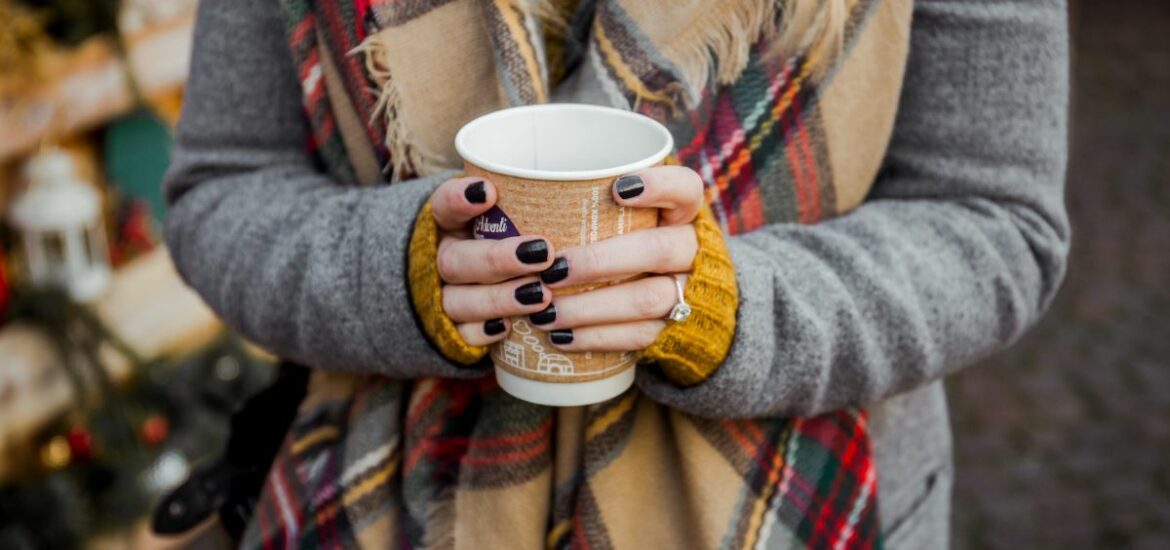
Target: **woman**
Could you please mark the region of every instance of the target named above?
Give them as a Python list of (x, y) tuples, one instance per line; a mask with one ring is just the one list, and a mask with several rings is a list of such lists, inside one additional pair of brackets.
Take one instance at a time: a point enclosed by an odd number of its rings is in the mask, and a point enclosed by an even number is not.
[[(181, 274), (234, 329), (288, 359), (317, 369), (242, 542), (246, 545), (741, 547), (839, 546), (946, 547), (951, 476), (950, 435), (941, 378), (1015, 340), (1049, 304), (1061, 280), (1070, 233), (1062, 203), (1068, 75), (1066, 8), (1062, 1), (820, 0), (695, 1), (666, 8), (632, 0), (546, 2), (318, 0), (201, 3), (190, 83), (168, 185), (167, 241)], [(475, 115), (505, 106), (553, 100), (597, 103), (637, 110), (667, 123), (675, 137), (678, 164), (619, 178), (612, 192), (619, 203), (661, 208), (662, 227), (575, 249), (557, 250), (537, 235), (487, 243), (466, 240), (465, 225), (497, 199), (492, 182), (457, 176), (452, 132)], [(503, 339), (516, 315), (530, 315), (564, 350), (638, 350), (642, 358), (636, 390), (587, 409), (549, 409), (513, 400), (494, 385), (482, 346)], [(635, 273), (648, 277), (579, 296), (556, 296), (557, 287)], [(673, 279), (684, 277), (695, 314), (678, 324), (662, 320), (677, 301)]]

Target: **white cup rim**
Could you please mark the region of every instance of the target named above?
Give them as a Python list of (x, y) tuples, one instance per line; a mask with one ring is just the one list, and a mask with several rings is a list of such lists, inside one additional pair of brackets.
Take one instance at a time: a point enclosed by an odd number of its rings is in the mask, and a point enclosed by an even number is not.
[[(591, 180), (618, 176), (635, 172), (657, 165), (673, 150), (673, 138), (668, 129), (656, 120), (634, 112), (609, 107), (585, 104), (567, 103), (551, 103), (507, 108), (483, 115), (465, 124), (457, 133), (455, 139), (456, 150), (463, 160), (485, 170), (503, 175), (536, 180), (569, 181)], [(475, 153), (466, 143), (468, 134), (477, 126), (502, 118), (514, 116), (521, 114), (542, 111), (578, 111), (602, 113), (608, 116), (616, 116), (635, 120), (650, 127), (663, 138), (663, 146), (653, 154), (636, 161), (615, 166), (589, 170), (547, 170), (529, 169), (497, 163)]]

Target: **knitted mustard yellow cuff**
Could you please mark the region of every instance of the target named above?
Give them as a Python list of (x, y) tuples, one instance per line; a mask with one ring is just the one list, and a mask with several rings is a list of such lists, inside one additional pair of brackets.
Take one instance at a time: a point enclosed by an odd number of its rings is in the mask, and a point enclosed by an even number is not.
[(734, 268), (721, 230), (709, 209), (704, 209), (694, 223), (698, 245), (698, 249), (692, 271), (684, 290), (684, 297), (692, 309), (691, 315), (684, 321), (668, 325), (653, 344), (641, 353), (640, 361), (657, 363), (671, 381), (680, 385), (693, 385), (704, 381), (716, 371), (725, 359), (734, 336), (738, 303), (738, 291)]
[(437, 266), (438, 228), (429, 201), (421, 210), (416, 220), (410, 242), (408, 262), (408, 277), (412, 304), (425, 334), (445, 357), (459, 364), (468, 365), (474, 364), (488, 353), (486, 347), (472, 346), (466, 343), (452, 321), (445, 313), (442, 306), (442, 285)]

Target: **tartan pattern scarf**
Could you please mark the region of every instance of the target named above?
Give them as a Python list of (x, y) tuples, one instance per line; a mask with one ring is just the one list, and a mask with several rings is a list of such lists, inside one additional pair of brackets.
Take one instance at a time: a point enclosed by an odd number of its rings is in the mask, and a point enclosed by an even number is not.
[[(675, 136), (678, 160), (703, 176), (713, 209), (726, 233), (746, 233), (769, 223), (811, 223), (846, 212), (861, 202), (876, 177), (893, 125), (907, 49), (911, 0), (852, 0), (843, 50), (817, 79), (808, 52), (780, 60), (766, 54), (779, 10), (767, 1), (681, 0), (669, 10), (636, 0), (557, 0), (565, 25), (555, 29), (517, 0), (281, 0), (312, 134), (308, 141), (315, 157), (339, 181), (375, 184), (460, 165), (450, 145), (455, 129), (478, 114), (509, 105), (547, 101), (564, 76), (586, 70), (612, 102), (664, 121)], [(880, 548), (876, 477), (864, 410), (843, 410), (811, 418), (705, 419), (661, 406), (635, 389), (597, 406), (553, 409), (520, 402), (498, 389), (493, 378), (398, 380), (318, 371), (274, 464), (244, 539), (243, 547), (547, 548)]]

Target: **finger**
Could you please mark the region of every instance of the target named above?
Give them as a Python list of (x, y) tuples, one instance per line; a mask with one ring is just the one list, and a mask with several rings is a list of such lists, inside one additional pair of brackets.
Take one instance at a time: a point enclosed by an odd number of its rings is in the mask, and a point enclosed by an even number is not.
[(476, 322), (459, 324), (456, 328), (467, 344), (473, 346), (485, 346), (503, 340), (507, 335), (510, 325), (508, 320), (500, 318), (496, 318), (481, 322)]
[(696, 172), (688, 168), (680, 166), (660, 166), (618, 178), (612, 187), (613, 195), (618, 204), (635, 207), (649, 207), (661, 209), (660, 220), (662, 225), (673, 225), (686, 224), (693, 221), (704, 205), (703, 182)]
[(591, 351), (596, 352), (617, 351), (640, 351), (650, 346), (665, 327), (665, 322), (661, 320), (647, 320), (627, 323), (570, 329), (560, 329), (549, 332), (549, 337), (554, 346), (565, 351)]
[(544, 288), (534, 276), (492, 285), (447, 285), (442, 288), (442, 300), (444, 311), (455, 323), (480, 322), (490, 319), (503, 318), (534, 313), (544, 309), (551, 302), (551, 292)]
[(632, 321), (661, 319), (665, 318), (677, 302), (677, 290), (672, 276), (655, 276), (573, 295), (556, 297), (548, 308), (529, 316), (530, 322), (544, 330), (627, 323)]
[(435, 219), (440, 228), (449, 231), (454, 231), (465, 227), (471, 220), (485, 212), (495, 204), (497, 195), (493, 185), (482, 178), (474, 177), (463, 177), (448, 180), (435, 189), (430, 198)]
[(583, 246), (563, 250), (549, 269), (541, 273), (541, 279), (554, 288), (586, 283), (616, 280), (642, 273), (673, 273), (690, 271), (698, 248), (697, 240), (693, 227), (689, 225), (662, 227), (636, 231)]
[(554, 260), (555, 251), (550, 241), (539, 236), (526, 235), (498, 240), (479, 240), (444, 237), (438, 246), (437, 267), (442, 280), (450, 284), (494, 283), (524, 275), (538, 273), (550, 267)]

